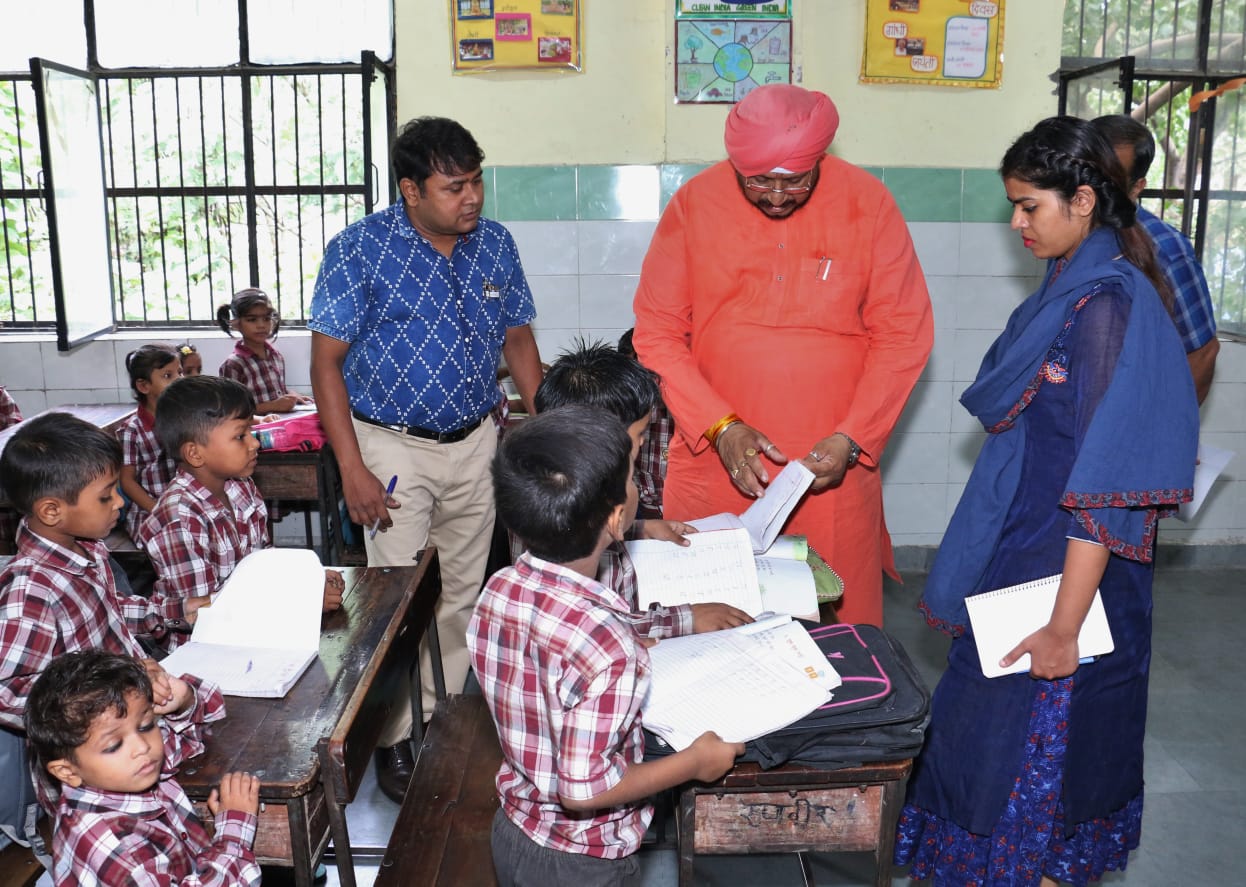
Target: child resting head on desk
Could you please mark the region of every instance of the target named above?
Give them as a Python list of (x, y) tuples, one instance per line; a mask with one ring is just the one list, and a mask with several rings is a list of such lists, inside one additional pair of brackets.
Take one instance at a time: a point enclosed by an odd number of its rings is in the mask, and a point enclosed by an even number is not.
[(126, 510), (126, 528), (132, 540), (141, 547), (140, 528), (161, 493), (171, 480), (176, 469), (176, 461), (162, 450), (154, 432), (154, 417), (159, 396), (167, 386), (183, 375), (177, 351), (169, 344), (146, 344), (127, 354), (125, 362), (134, 396), (139, 405), (137, 411), (118, 428), (116, 434), (122, 446), (121, 488), (130, 502)]
[[(549, 367), (534, 397), (538, 413), (570, 405), (590, 406), (604, 410), (624, 423), (631, 442), (632, 466), (646, 441), (653, 412), (660, 402), (657, 378), (651, 371), (607, 344), (578, 341)], [(646, 611), (632, 614), (630, 621), (641, 636), (654, 638), (669, 637), (734, 627), (754, 621), (746, 612), (726, 604), (716, 602), (668, 607), (656, 603)], [(622, 540), (611, 542), (603, 552), (596, 579), (615, 590), (634, 609), (637, 596), (636, 572)], [(681, 521), (651, 519), (633, 521), (626, 539), (660, 539), (687, 546), (683, 535), (697, 530)]]
[(622, 881), (639, 876), (635, 853), (653, 813), (648, 797), (689, 780), (713, 781), (729, 770), (744, 748), (706, 732), (683, 752), (645, 763), (640, 709), (647, 690), (649, 665), (647, 648), (631, 626), (629, 602), (594, 579), (602, 550), (625, 534), (636, 508), (636, 489), (631, 476), (632, 442), (623, 423), (609, 413), (588, 407), (568, 406), (537, 415), (505, 435), (494, 460), (493, 475), (498, 516), (528, 547), (517, 563), (496, 573), (487, 583), (468, 626), (468, 645), (473, 667), (498, 729), (504, 759), (496, 780), (502, 807), (494, 818), (491, 844), (499, 885)]
[(280, 318), (264, 291), (254, 288), (248, 288), (235, 293), (230, 303), (219, 307), (217, 313), (218, 324), (230, 337), (237, 330), (241, 338), (230, 355), (221, 364), (218, 371), (220, 376), (234, 380), (249, 388), (257, 403), (256, 411), (263, 414), (291, 412), (297, 404), (311, 403), (313, 399), (287, 390), (284, 357), (271, 343), (280, 328)]
[[(252, 479), (260, 444), (251, 431), (255, 402), (247, 388), (225, 377), (201, 376), (176, 380), (161, 396), (155, 423), (156, 435), (165, 451), (178, 457), (178, 470), (140, 531), (157, 575), (153, 596), (185, 610), (188, 622), (193, 624), (195, 612), (211, 599), (245, 555), (269, 545), (266, 506)], [(322, 610), (329, 612), (340, 607), (344, 582), (339, 572), (327, 569)], [(188, 638), (185, 632), (167, 638), (167, 648), (174, 649)]]
[(37, 759), (39, 776), (53, 780), (58, 793), (52, 842), (53, 877), (56, 884), (127, 885), (146, 881), (180, 883), (191, 881), (259, 885), (261, 873), (252, 851), (259, 807), (259, 779), (247, 773), (228, 773), (206, 802), (216, 824), (211, 838), (174, 776), (179, 763), (203, 752), (204, 725), (226, 716), (220, 690), (195, 678), (169, 678), (177, 705), (161, 720), (153, 709), (152, 684), (142, 664), (130, 657), (94, 650), (66, 654), (52, 662), (32, 687), (25, 715), (26, 732)]

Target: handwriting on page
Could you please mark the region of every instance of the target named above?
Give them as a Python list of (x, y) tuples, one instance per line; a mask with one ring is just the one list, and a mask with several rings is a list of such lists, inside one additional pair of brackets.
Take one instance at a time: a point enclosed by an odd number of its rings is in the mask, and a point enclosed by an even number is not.
[(744, 529), (695, 533), (687, 537), (691, 545), (682, 547), (663, 542), (647, 540), (629, 543), (637, 571), (641, 604), (653, 599), (669, 604), (677, 601), (673, 599), (662, 600), (667, 590), (678, 589), (678, 602), (692, 604), (718, 601), (734, 605), (753, 615), (761, 611), (761, 600), (751, 548)]

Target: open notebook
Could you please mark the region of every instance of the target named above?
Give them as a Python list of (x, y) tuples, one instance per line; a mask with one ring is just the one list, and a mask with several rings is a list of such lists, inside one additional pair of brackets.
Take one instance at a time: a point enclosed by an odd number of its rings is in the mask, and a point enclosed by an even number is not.
[(325, 572), (316, 554), (308, 549), (269, 549), (257, 550), (242, 560), (213, 599), (210, 607), (199, 610), (191, 641), (178, 648), (160, 663), (171, 674), (192, 674), (217, 684), (225, 695), (261, 697), (283, 697), (318, 655)]
[(744, 742), (793, 723), (830, 699), (831, 691), (843, 682), (805, 628), (785, 615), (772, 616), (734, 629), (663, 639), (649, 649), (651, 668), (650, 688), (642, 710), (643, 724), (678, 751), (687, 747), (702, 733), (711, 729), (727, 742)]

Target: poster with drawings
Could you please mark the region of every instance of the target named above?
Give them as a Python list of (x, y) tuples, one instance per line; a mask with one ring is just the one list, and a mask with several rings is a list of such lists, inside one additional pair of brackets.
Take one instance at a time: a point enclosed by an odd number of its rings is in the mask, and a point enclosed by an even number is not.
[(738, 19), (678, 19), (676, 23), (675, 94), (679, 103), (736, 103), (759, 85), (791, 82), (791, 45), (792, 29), (790, 20)]
[(474, 73), (513, 69), (582, 70), (580, 0), (450, 0), (453, 69), (455, 73)]

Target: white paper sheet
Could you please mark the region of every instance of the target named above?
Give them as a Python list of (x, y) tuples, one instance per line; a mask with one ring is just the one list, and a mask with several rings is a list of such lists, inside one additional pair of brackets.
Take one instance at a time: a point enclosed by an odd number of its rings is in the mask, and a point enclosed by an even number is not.
[(1187, 522), (1193, 518), (1201, 507), (1216, 480), (1236, 454), (1231, 451), (1200, 442), (1198, 449), (1198, 463), (1195, 468), (1193, 498), (1190, 502), (1181, 504), (1175, 517), (1180, 520)]

